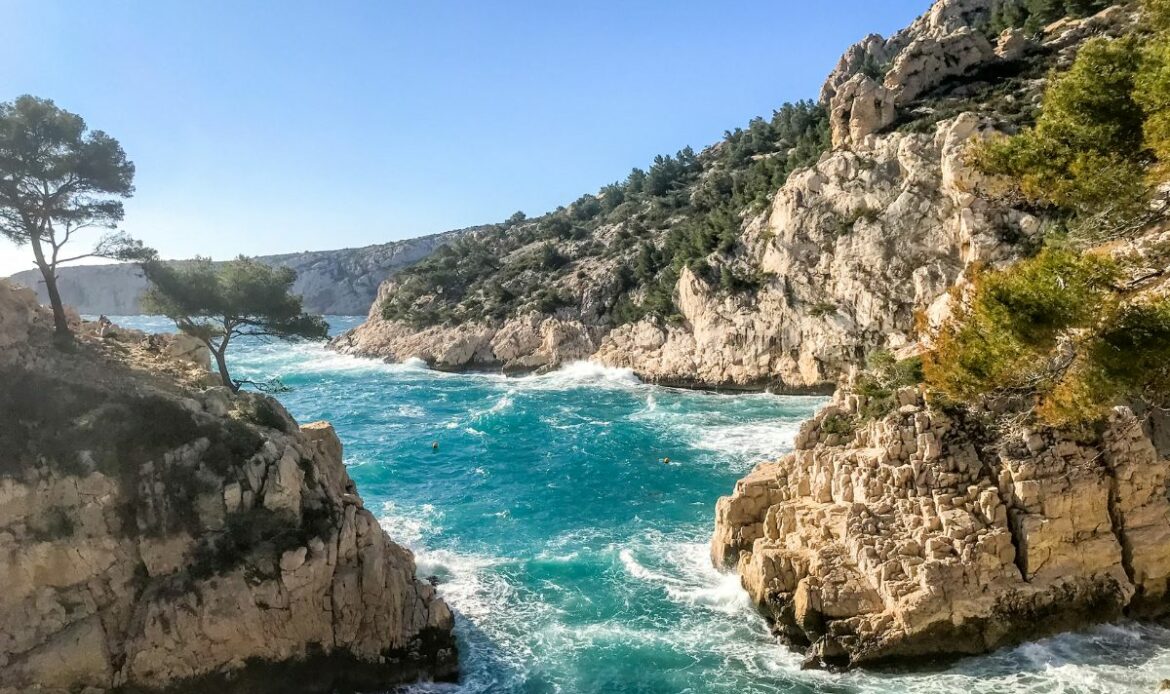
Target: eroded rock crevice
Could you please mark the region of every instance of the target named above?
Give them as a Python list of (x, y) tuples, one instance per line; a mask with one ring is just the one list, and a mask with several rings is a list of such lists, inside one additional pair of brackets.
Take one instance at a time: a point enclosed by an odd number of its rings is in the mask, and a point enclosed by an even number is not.
[(793, 454), (758, 467), (718, 504), (711, 554), (716, 565), (736, 569), (751, 597), (784, 640), (806, 651), (809, 665), (851, 666), (977, 653), (1128, 614), (1146, 617), (1170, 612), (1166, 583), (1170, 577), (1170, 506), (1166, 505), (1168, 461), (1157, 453), (1140, 420), (1129, 408), (1116, 408), (1100, 440), (1083, 441), (1061, 432), (1010, 426), (989, 431), (976, 418), (945, 412), (924, 402), (916, 389), (899, 390), (893, 411), (876, 419), (865, 418), (865, 398), (844, 392), (800, 429)]
[(31, 293), (0, 284), (0, 497), (0, 692), (86, 692), (281, 691), (294, 681), (299, 692), (385, 688), (422, 678), (451, 679), (457, 670), (452, 614), (430, 585), (416, 578), (412, 553), (392, 543), (357, 494), (343, 464), (341, 442), (328, 422), (297, 425), (274, 399), (204, 387), (206, 364), (181, 363), (132, 331), (110, 340), (81, 338), (75, 355), (48, 348), (53, 321)]

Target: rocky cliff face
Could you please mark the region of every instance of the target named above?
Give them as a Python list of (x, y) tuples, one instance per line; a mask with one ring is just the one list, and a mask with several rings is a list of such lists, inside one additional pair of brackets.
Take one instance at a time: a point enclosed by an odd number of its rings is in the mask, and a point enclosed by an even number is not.
[(111, 340), (82, 337), (78, 354), (62, 355), (49, 346), (52, 321), (31, 293), (0, 284), (0, 481), (0, 692), (204, 691), (255, 692), (327, 692), (382, 688), (419, 678), (451, 678), (457, 672), (451, 613), (428, 583), (417, 580), (412, 554), (391, 542), (362, 502), (342, 463), (342, 446), (328, 422), (298, 426), (271, 398), (201, 388), (206, 367), (176, 360), (162, 347), (129, 333)]
[[(714, 564), (739, 572), (744, 587), (782, 640), (806, 653), (808, 666), (848, 667), (973, 654), (1121, 616), (1156, 617), (1170, 613), (1170, 456), (1163, 413), (1118, 407), (1094, 435), (1034, 427), (1017, 402), (932, 405), (917, 387), (897, 391), (892, 406), (871, 402), (845, 388), (797, 436), (793, 453), (759, 466), (718, 503), (711, 548)], [(848, 51), (821, 94), (830, 105), (834, 150), (811, 169), (792, 175), (764, 220), (745, 234), (761, 265), (783, 279), (784, 292), (760, 293), (757, 307), (697, 300), (704, 292), (682, 289), (689, 326), (709, 326), (712, 343), (699, 341), (699, 332), (671, 326), (658, 338), (641, 325), (620, 329), (650, 360), (651, 368), (684, 370), (670, 361), (669, 340), (695, 340), (684, 349), (700, 366), (719, 352), (714, 335), (724, 325), (749, 363), (764, 350), (750, 335), (769, 335), (793, 355), (781, 372), (786, 382), (810, 382), (850, 372), (873, 347), (914, 349), (923, 325), (936, 324), (948, 312), (948, 293), (973, 263), (996, 265), (1010, 262), (1041, 233), (1044, 220), (994, 201), (990, 186), (965, 160), (966, 144), (996, 129), (1010, 129), (1033, 103), (1044, 76), (1035, 67), (1068, 64), (1086, 37), (1126, 32), (1138, 20), (1130, 7), (1116, 6), (1088, 18), (1054, 23), (1036, 40), (1010, 29), (991, 42), (977, 30), (997, 4), (978, 0), (942, 0), (911, 27), (889, 39), (871, 36)], [(1013, 86), (995, 95), (976, 85), (992, 73)], [(847, 232), (833, 238), (831, 220), (850, 211)], [(636, 364), (639, 350), (620, 345), (613, 358)], [(1155, 228), (1145, 242), (1156, 243), (1163, 233)]]
[(828, 386), (875, 348), (899, 349), (913, 340), (915, 312), (926, 312), (972, 262), (995, 262), (1013, 256), (1016, 240), (1038, 232), (1040, 222), (1028, 214), (995, 206), (977, 194), (981, 177), (964, 162), (968, 143), (992, 130), (990, 123), (971, 113), (942, 122), (928, 134), (899, 133), (871, 137), (851, 149), (835, 149), (812, 168), (794, 174), (774, 198), (771, 209), (747, 228), (742, 239), (747, 251), (743, 259), (771, 279), (752, 297), (727, 296), (686, 270), (681, 276), (676, 294), (684, 321), (674, 324), (650, 320), (620, 327), (606, 336), (596, 356), (606, 363), (628, 367), (653, 380), (717, 385), (789, 387)]
[(1170, 470), (1165, 443), (1166, 421), (1159, 413), (1139, 417), (1127, 408), (1117, 408), (1100, 438), (1087, 442), (1057, 432), (1016, 426), (988, 428), (992, 413), (947, 413), (924, 403), (916, 389), (899, 391), (896, 411), (853, 430), (843, 426), (865, 408), (864, 397), (843, 394), (800, 429), (794, 452), (773, 463), (761, 464), (718, 504), (711, 552), (716, 565), (737, 569), (752, 598), (785, 641), (807, 651), (809, 664), (847, 666), (978, 653), (1035, 637), (1128, 615), (1153, 617), (1170, 612)]
[[(328, 315), (363, 315), (368, 311), (380, 284), (400, 269), (418, 261), (466, 232), (462, 230), (413, 239), (352, 249), (308, 252), (258, 257), (259, 261), (274, 266), (290, 267), (298, 272), (292, 291), (303, 295), (306, 311)], [(64, 267), (59, 272), (59, 286), (64, 302), (85, 314), (134, 315), (140, 313), (139, 300), (148, 283), (135, 264)], [(39, 271), (35, 269), (12, 275), (14, 282), (36, 290), (42, 302), (48, 303)]]
[[(727, 387), (794, 389), (830, 387), (841, 374), (875, 348), (899, 348), (911, 342), (915, 311), (926, 311), (972, 262), (993, 262), (1012, 256), (1015, 240), (1038, 232), (1039, 221), (1024, 213), (997, 207), (977, 195), (980, 178), (965, 162), (966, 144), (992, 130), (989, 122), (971, 113), (942, 122), (927, 134), (901, 133), (870, 137), (856, 148), (835, 150), (811, 168), (794, 174), (776, 195), (769, 210), (752, 221), (742, 234), (743, 253), (736, 261), (770, 278), (758, 291), (747, 295), (728, 294), (684, 267), (674, 293), (682, 320), (673, 322), (650, 318), (615, 328), (599, 324), (587, 316), (527, 314), (496, 324), (437, 326), (423, 331), (381, 317), (377, 300), (366, 324), (336, 341), (343, 351), (401, 359), (418, 356), (442, 368), (503, 366), (510, 370), (536, 369), (585, 358), (634, 369), (642, 378), (662, 383)], [(392, 281), (381, 291), (380, 300), (395, 289)]]
[[(366, 323), (335, 343), (341, 351), (400, 360), (417, 356), (442, 368), (550, 369), (572, 359), (589, 358), (632, 369), (645, 379), (661, 383), (732, 388), (827, 389), (874, 349), (898, 349), (916, 340), (916, 323), (945, 309), (944, 295), (972, 263), (1008, 263), (1039, 234), (1044, 220), (986, 196), (985, 182), (966, 160), (970, 142), (1031, 120), (1049, 68), (1069, 62), (1086, 37), (1119, 34), (1136, 20), (1132, 10), (1119, 5), (1091, 18), (1061, 22), (1036, 39), (1014, 29), (989, 39), (989, 22), (998, 0), (940, 0), (920, 19), (888, 40), (872, 35), (847, 51), (820, 95), (828, 113), (833, 145), (815, 164), (792, 174), (760, 214), (746, 214), (734, 244), (680, 269), (672, 289), (676, 316), (651, 315), (625, 323), (615, 307), (644, 293), (620, 279), (641, 260), (623, 250), (622, 239), (637, 234), (639, 221), (602, 225), (586, 240), (552, 244), (570, 262), (560, 276), (532, 283), (530, 292), (553, 290), (561, 300), (550, 309), (526, 308), (505, 316), (412, 322), (384, 317), (379, 307), (403, 291), (396, 279), (385, 283)], [(532, 255), (527, 248), (513, 251), (487, 287), (512, 293), (510, 257)], [(680, 216), (666, 220), (648, 243), (667, 249), (672, 227), (691, 223)], [(734, 281), (722, 284), (692, 267), (718, 268)], [(700, 163), (717, 159), (726, 141), (702, 153)], [(704, 164), (703, 181), (721, 175), (719, 164)], [(751, 288), (736, 288), (735, 277), (754, 277)]]

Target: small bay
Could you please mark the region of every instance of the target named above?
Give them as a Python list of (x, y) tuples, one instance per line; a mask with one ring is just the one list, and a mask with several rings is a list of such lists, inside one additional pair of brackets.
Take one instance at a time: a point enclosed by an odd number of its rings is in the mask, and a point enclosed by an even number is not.
[[(431, 371), (420, 362), (391, 364), (334, 354), (318, 344), (242, 341), (229, 355), (236, 376), (257, 380), (277, 377), (292, 390), (278, 396), (301, 423), (325, 418), (334, 424), (345, 446), (346, 462), (368, 508), (374, 511), (392, 538), (415, 551), (420, 576), (435, 576), (442, 594), (457, 612), (463, 679), (459, 685), (416, 685), (412, 692), (509, 693), (823, 693), (1104, 694), (1154, 691), (1170, 673), (1170, 629), (1130, 623), (1103, 626), (961, 661), (931, 673), (801, 672), (800, 657), (775, 643), (734, 577), (710, 567), (707, 546), (716, 503), (752, 465), (788, 451), (799, 425), (826, 399), (758, 394), (723, 395), (646, 385), (629, 372), (581, 362), (546, 375), (511, 378), (489, 374), (453, 374)], [(172, 329), (164, 319), (113, 316), (115, 323), (154, 331)], [(335, 331), (356, 325), (360, 318), (330, 318)]]

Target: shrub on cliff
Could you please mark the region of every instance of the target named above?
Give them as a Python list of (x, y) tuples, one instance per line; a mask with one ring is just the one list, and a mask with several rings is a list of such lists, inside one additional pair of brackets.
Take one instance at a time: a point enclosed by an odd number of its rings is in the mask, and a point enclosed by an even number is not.
[(1166, 162), (1170, 162), (1170, 0), (1147, 0), (1147, 13), (1151, 20), (1151, 24), (1159, 30), (1159, 36), (1145, 47), (1143, 55), (1143, 67), (1136, 76), (1134, 97), (1146, 116), (1143, 126), (1143, 134), (1146, 148), (1161, 162), (1154, 171), (1155, 179), (1167, 175)]
[(1013, 137), (993, 139), (976, 150), (976, 162), (988, 173), (1006, 175), (1014, 182), (1015, 192), (1029, 203), (1053, 207), (1083, 221), (1098, 220), (1088, 234), (1112, 228), (1139, 215), (1146, 203), (1145, 169), (1151, 157), (1143, 142), (1144, 112), (1134, 97), (1136, 75), (1142, 58), (1139, 44), (1134, 38), (1113, 41), (1101, 39), (1086, 43), (1069, 71), (1055, 78), (1044, 96), (1041, 114), (1035, 126)]
[(1072, 331), (1086, 328), (1096, 317), (1097, 308), (1106, 300), (1117, 274), (1116, 266), (1106, 258), (1063, 250), (1046, 249), (1034, 258), (999, 272), (977, 272), (973, 278), (969, 301), (956, 298), (960, 305), (957, 314), (935, 337), (933, 351), (926, 356), (924, 367), (928, 382), (949, 397), (960, 400), (972, 399), (991, 392), (1025, 389), (1039, 385), (1051, 371), (1059, 342)]
[(887, 350), (877, 350), (867, 357), (865, 370), (859, 374), (854, 385), (855, 393), (866, 397), (866, 402), (861, 414), (865, 417), (874, 418), (883, 416), (894, 409), (894, 396), (899, 389), (920, 384), (924, 379), (922, 358), (918, 356), (898, 360), (894, 354)]
[(1007, 28), (1022, 28), (1031, 33), (1037, 33), (1047, 25), (1066, 17), (1082, 17), (1094, 14), (1110, 6), (1120, 4), (1127, 0), (1002, 0), (994, 10), (990, 26), (991, 33), (996, 34)]
[(1145, 15), (1157, 30), (1151, 35), (1139, 33), (1116, 40), (1098, 39), (1085, 43), (1069, 71), (1052, 76), (1036, 125), (1014, 136), (989, 140), (974, 151), (976, 161), (986, 172), (1006, 176), (1011, 183), (1008, 193), (1032, 204), (1047, 207), (1070, 222), (1070, 229), (1085, 238), (1112, 238), (1139, 230), (1149, 221), (1151, 190), (1166, 174), (1164, 165), (1170, 155), (1170, 5), (1165, 0), (1146, 0)]
[(1122, 262), (1101, 255), (1048, 249), (1003, 271), (976, 273), (968, 299), (961, 302), (956, 316), (935, 337), (934, 349), (925, 358), (925, 373), (928, 384), (949, 399), (967, 401), (981, 397), (1011, 394), (1034, 398), (1039, 419), (1055, 426), (1077, 427), (1102, 419), (1112, 405), (1134, 398), (1160, 405), (1170, 401), (1170, 298), (1133, 294), (1130, 285), (1121, 282)]
[(179, 267), (155, 262), (144, 263), (143, 267), (150, 284), (142, 299), (143, 310), (170, 317), (181, 331), (204, 342), (215, 358), (223, 384), (236, 392), (242, 383), (231, 378), (226, 361), (226, 351), (232, 339), (245, 336), (285, 339), (325, 339), (329, 328), (323, 318), (303, 312), (301, 298), (289, 292), (297, 274), (289, 268), (274, 268), (244, 257), (217, 267), (208, 259), (199, 259)]

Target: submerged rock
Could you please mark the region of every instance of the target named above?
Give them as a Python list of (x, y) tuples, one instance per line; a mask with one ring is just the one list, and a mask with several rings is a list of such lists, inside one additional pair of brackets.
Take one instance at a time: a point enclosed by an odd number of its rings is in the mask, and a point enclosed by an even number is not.
[(843, 436), (840, 421), (852, 421), (864, 403), (858, 396), (842, 395), (801, 428), (795, 451), (775, 462), (762, 464), (737, 483), (734, 494), (719, 501), (711, 550), (715, 565), (737, 570), (752, 599), (784, 641), (805, 651), (810, 666), (850, 666), (980, 653), (1029, 639), (1129, 615), (1143, 617), (1170, 614), (1170, 504), (1167, 499), (1170, 464), (1132, 410), (1117, 407), (1099, 441), (1085, 443), (1057, 432), (1013, 427), (996, 433), (961, 413), (947, 413), (923, 403), (915, 390), (902, 391), (900, 408)]
[(58, 354), (48, 346), (53, 322), (31, 292), (0, 285), (0, 527), (0, 692), (133, 691), (321, 692), (380, 689), (420, 678), (451, 679), (457, 671), (452, 614), (430, 584), (416, 578), (412, 553), (391, 542), (359, 497), (342, 461), (342, 447), (332, 427), (323, 421), (299, 427), (271, 397), (195, 388), (206, 365), (163, 373), (154, 363), (175, 359), (164, 351), (81, 334), (78, 354)]

